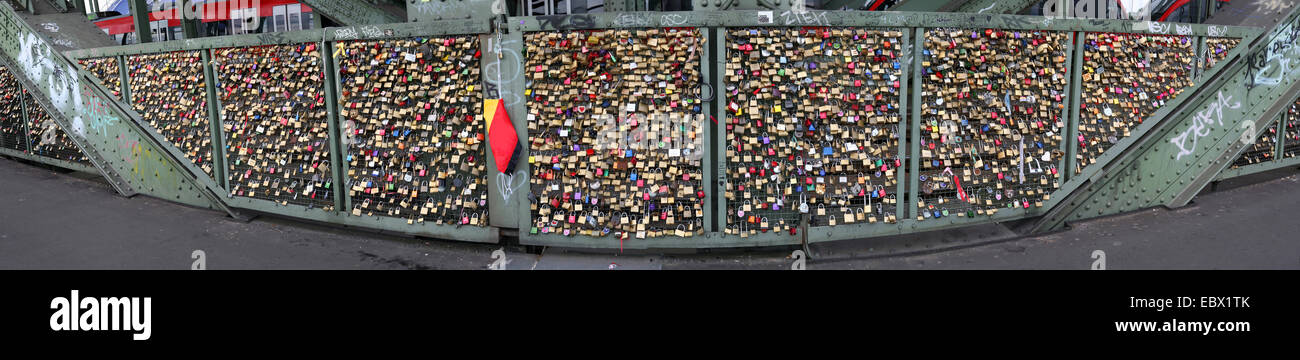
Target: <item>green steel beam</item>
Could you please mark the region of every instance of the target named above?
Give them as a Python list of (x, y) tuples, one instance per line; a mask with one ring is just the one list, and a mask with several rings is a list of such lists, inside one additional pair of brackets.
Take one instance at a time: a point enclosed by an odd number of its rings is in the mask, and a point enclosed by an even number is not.
[(1227, 169), (1220, 173), (1215, 177), (1214, 181), (1218, 181), (1279, 169), (1283, 168), (1300, 166), (1300, 156), (1291, 158), (1281, 159), (1253, 164), (1243, 166), (1233, 169)]
[[(906, 121), (900, 125), (900, 131), (910, 131), (909, 139), (918, 139), (918, 141), (905, 141), (900, 134), (900, 156), (907, 160), (906, 169), (912, 169), (919, 172), (920, 160), (920, 127), (922, 122), (921, 111), (923, 84), (922, 66), (912, 65), (912, 72), (911, 81), (914, 88), (911, 95), (911, 103), (916, 104), (911, 109), (910, 121)], [(911, 176), (904, 170), (897, 179), (900, 186), (896, 198), (896, 216), (900, 221), (914, 219), (919, 198), (919, 177)], [(915, 45), (912, 52), (912, 62), (917, 63), (923, 61), (924, 40), (925, 28), (915, 28), (912, 41)], [(906, 96), (905, 92), (899, 95)], [(904, 156), (908, 153), (912, 156)], [(905, 182), (906, 187), (902, 187)]]
[[(487, 21), (499, 14), (506, 14), (505, 1), (511, 0), (500, 0), (502, 6), (498, 8), (493, 8), (493, 3), (499, 0), (407, 0), (407, 22), (420, 22), (454, 20), (472, 20)], [(358, 2), (354, 0), (335, 0), (337, 1)]]
[(461, 20), (439, 22), (436, 27), (425, 23), (405, 23), (340, 27), (295, 31), (199, 38), (182, 41), (171, 41), (66, 51), (67, 56), (80, 59), (122, 55), (132, 55), (223, 48), (291, 44), (311, 42), (316, 43), (349, 40), (373, 40), (436, 36), (454, 34), (478, 34), (490, 32), (489, 24), (484, 21)]
[[(343, 134), (339, 108), (339, 92), (340, 86), (339, 82), (337, 57), (330, 56), (324, 63), (324, 85), (326, 99), (328, 136), (329, 141), (331, 173), (334, 185), (332, 186), (335, 212), (346, 211), (351, 208), (350, 197), (344, 194), (350, 186), (347, 180), (346, 165), (342, 154), (347, 150), (342, 139), (347, 135)], [(335, 45), (331, 42), (324, 42), (322, 47), (324, 54), (335, 54)]]
[(1084, 176), (1087, 185), (1071, 195), (1069, 204), (1054, 210), (1035, 225), (1036, 230), (1060, 228), (1068, 221), (1135, 210), (1155, 206), (1178, 207), (1184, 205), (1246, 149), (1258, 133), (1243, 133), (1243, 129), (1255, 129), (1253, 124), (1262, 119), (1271, 119), (1281, 113), (1300, 90), (1300, 74), (1289, 69), (1289, 64), (1300, 59), (1300, 54), (1290, 50), (1296, 40), (1297, 12), (1293, 9), (1289, 16), (1265, 36), (1248, 38), (1230, 52), (1227, 58), (1213, 67), (1208, 82), (1181, 95), (1151, 118), (1163, 120), (1143, 123), (1143, 136), (1134, 136), (1121, 142), (1134, 141), (1137, 146), (1109, 150), (1099, 162), (1106, 165)]
[(222, 190), (230, 191), (229, 181), (225, 141), (222, 119), (223, 108), (220, 102), (215, 79), (217, 78), (211, 49), (205, 49), (200, 52), (203, 63), (204, 79), (212, 79), (205, 82), (205, 89), (208, 113), (213, 165), (213, 176)]
[(1153, 28), (1145, 21), (1082, 19), (1057, 19), (1024, 15), (988, 14), (974, 16), (970, 14), (879, 11), (874, 12), (809, 10), (801, 15), (792, 11), (697, 11), (677, 13), (646, 12), (581, 14), (569, 16), (509, 17), (510, 31), (550, 31), (658, 27), (705, 27), (724, 26), (731, 27), (798, 26), (889, 27), (997, 28), (1001, 29), (1106, 32), (1116, 32), (1140, 34), (1236, 37), (1241, 38), (1258, 35), (1262, 29), (1253, 27), (1171, 23), (1158, 23)]
[(145, 0), (128, 0), (137, 38), (137, 43), (148, 43), (152, 42), (151, 31), (149, 20), (149, 7)]
[(67, 3), (65, 3), (65, 0), (45, 0), (53, 7), (60, 12), (64, 13), (68, 12), (69, 8)]
[[(818, 5), (819, 9), (826, 10), (838, 10), (842, 9), (855, 10), (864, 7), (866, 3), (874, 2), (874, 0), (830, 0)], [(805, 0), (796, 0), (800, 2)]]
[[(985, 14), (1013, 14), (1017, 13), (1021, 10), (1034, 4), (1038, 0), (969, 0), (959, 5), (950, 7), (952, 12), (976, 13)], [(1073, 2), (1069, 0), (1063, 0), (1063, 2)]]
[(942, 12), (946, 7), (953, 6), (958, 6), (970, 0), (954, 0), (950, 1), (934, 0), (900, 0), (897, 4), (891, 7), (889, 11), (924, 12)]
[[(330, 19), (342, 25), (350, 26), (386, 24), (403, 22), (404, 20), (387, 12), (371, 3), (365, 1), (349, 0), (300, 0), (300, 2), (311, 7), (314, 12)], [(439, 3), (442, 0), (434, 0)]]

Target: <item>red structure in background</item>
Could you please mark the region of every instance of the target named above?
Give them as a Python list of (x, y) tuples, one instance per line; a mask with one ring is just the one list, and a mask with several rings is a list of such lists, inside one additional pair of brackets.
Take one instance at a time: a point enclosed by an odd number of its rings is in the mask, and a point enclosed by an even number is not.
[[(241, 0), (226, 0), (200, 4), (203, 9), (202, 22), (228, 21), (230, 16), (230, 10), (237, 9), (232, 6), (242, 6)], [(109, 35), (116, 35), (134, 32), (135, 28), (132, 15), (127, 15), (95, 21), (94, 25), (107, 30)], [(272, 16), (274, 7), (282, 5), (299, 4), (298, 0), (260, 0), (259, 17), (267, 17)], [(150, 12), (149, 21), (157, 21), (170, 18), (168, 22), (168, 27), (179, 27), (181, 17), (175, 14), (181, 9), (177, 8), (170, 11), (164, 11)], [(309, 14), (313, 10), (305, 4), (301, 4), (301, 11)], [(249, 0), (244, 0), (245, 5)]]

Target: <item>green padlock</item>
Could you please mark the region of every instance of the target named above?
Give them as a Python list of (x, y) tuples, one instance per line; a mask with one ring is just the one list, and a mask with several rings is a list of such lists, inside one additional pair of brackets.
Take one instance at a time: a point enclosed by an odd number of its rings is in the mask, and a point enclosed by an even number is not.
[(534, 235), (538, 233), (538, 228), (534, 226), (535, 227), (531, 227), (529, 231), (530, 234), (534, 234)]

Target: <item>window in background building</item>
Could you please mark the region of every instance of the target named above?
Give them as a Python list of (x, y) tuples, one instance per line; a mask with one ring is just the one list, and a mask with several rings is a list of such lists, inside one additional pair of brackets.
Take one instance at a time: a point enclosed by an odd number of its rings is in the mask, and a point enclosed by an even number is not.
[(286, 19), (285, 10), (285, 6), (281, 5), (282, 6), (275, 6), (273, 9), (273, 24), (271, 29), (268, 30), (272, 31), (287, 31)]
[(301, 11), (301, 4), (291, 4), (286, 6), (286, 13), (288, 17), (288, 26), (290, 31), (303, 30), (301, 18), (305, 15)]

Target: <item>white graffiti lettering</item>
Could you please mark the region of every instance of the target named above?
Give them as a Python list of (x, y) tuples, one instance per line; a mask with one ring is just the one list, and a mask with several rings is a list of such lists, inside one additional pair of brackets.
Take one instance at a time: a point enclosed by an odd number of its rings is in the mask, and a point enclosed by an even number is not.
[(795, 12), (787, 10), (781, 13), (785, 25), (823, 26), (826, 26), (829, 22), (827, 14), (825, 11), (813, 11)]
[(35, 33), (30, 33), (19, 37), (19, 55), (17, 59), (18, 65), (28, 78), (38, 83), (43, 83), (48, 86), (48, 93), (54, 107), (60, 112), (71, 115), (75, 133), (84, 138), (85, 134), (80, 113), (83, 106), (81, 99), (80, 82), (77, 69), (72, 64), (64, 64), (61, 68), (56, 64), (53, 57), (54, 53), (49, 44), (42, 42)]
[(1194, 32), (1191, 26), (1189, 25), (1175, 24), (1176, 31), (1178, 35), (1190, 35)]
[[(1203, 110), (1196, 113), (1193, 123), (1183, 132), (1170, 140), (1179, 150), (1176, 159), (1179, 160), (1185, 155), (1189, 155), (1195, 152), (1199, 138), (1209, 135), (1212, 129), (1211, 126), (1223, 126), (1223, 108), (1232, 109), (1240, 108), (1241, 102), (1231, 103), (1232, 97), (1226, 96), (1220, 91), (1217, 95), (1217, 101), (1211, 104)], [(1190, 146), (1186, 143), (1190, 139), (1191, 141)]]
[(339, 40), (354, 39), (358, 39), (358, 34), (355, 28), (349, 27), (335, 30), (334, 38)]
[(647, 27), (652, 25), (649, 17), (641, 14), (627, 13), (620, 13), (613, 22), (613, 27)]

